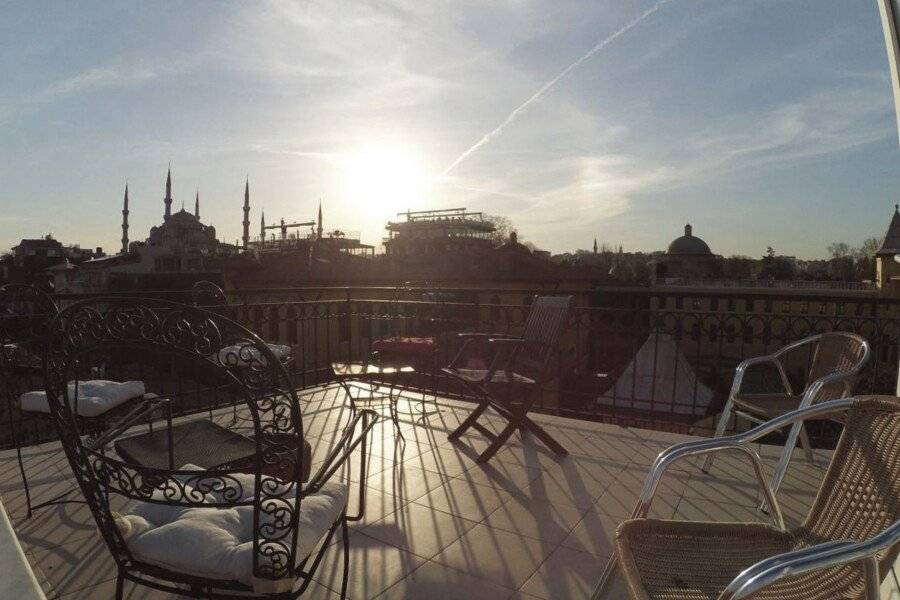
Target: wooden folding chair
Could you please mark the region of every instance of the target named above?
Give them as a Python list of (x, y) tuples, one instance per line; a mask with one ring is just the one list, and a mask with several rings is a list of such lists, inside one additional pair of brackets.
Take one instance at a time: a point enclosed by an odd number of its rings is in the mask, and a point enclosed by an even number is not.
[[(458, 380), (477, 400), (478, 406), (447, 438), (455, 441), (472, 426), (491, 440), (491, 444), (477, 459), (478, 464), (488, 462), (518, 428), (523, 433), (530, 431), (560, 457), (568, 453), (552, 436), (527, 416), (535, 400), (534, 390), (539, 389), (549, 378), (549, 367), (556, 348), (558, 338), (567, 320), (572, 297), (545, 297), (535, 298), (521, 337), (517, 338), (504, 334), (474, 333), (461, 333), (457, 335), (465, 341), (451, 364), (442, 371)], [(488, 367), (485, 363), (473, 367), (465, 362), (474, 343), (485, 342), (494, 355)], [(478, 423), (478, 419), (490, 406), (508, 422), (498, 435)]]

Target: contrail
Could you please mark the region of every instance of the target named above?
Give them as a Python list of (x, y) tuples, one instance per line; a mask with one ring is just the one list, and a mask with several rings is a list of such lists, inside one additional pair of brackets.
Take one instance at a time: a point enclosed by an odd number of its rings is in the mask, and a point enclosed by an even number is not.
[(522, 112), (530, 105), (539, 99), (569, 73), (602, 49), (633, 28), (657, 11), (671, 0), (661, 0), (639, 15), (612, 34), (598, 43), (585, 54), (569, 65), (555, 77), (544, 84), (541, 88), (509, 114), (505, 120), (459, 156), (442, 172), (442, 176), (446, 176), (457, 166), (478, 149), (499, 135), (505, 127), (517, 119)]

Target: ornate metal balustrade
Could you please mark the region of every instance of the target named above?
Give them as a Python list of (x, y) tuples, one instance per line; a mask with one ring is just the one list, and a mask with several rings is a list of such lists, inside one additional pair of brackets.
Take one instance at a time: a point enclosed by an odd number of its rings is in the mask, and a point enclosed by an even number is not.
[[(518, 334), (528, 313), (528, 303), (535, 294), (572, 294), (575, 298), (570, 321), (560, 342), (560, 358), (553, 381), (543, 388), (534, 408), (571, 417), (608, 421), (654, 429), (707, 434), (727, 394), (735, 365), (746, 357), (767, 353), (813, 333), (834, 330), (853, 331), (868, 339), (874, 355), (857, 388), (860, 393), (893, 393), (896, 384), (900, 330), (900, 301), (864, 294), (801, 294), (792, 289), (771, 293), (758, 290), (716, 290), (610, 287), (587, 290), (404, 287), (336, 287), (263, 289), (228, 292), (229, 306), (214, 308), (259, 334), (266, 341), (291, 346), (293, 359), (288, 367), (296, 384), (305, 387), (328, 383), (331, 361), (365, 360), (373, 341), (388, 336), (434, 336), (439, 349), (432, 363), (405, 384), (450, 397), (462, 393), (439, 370), (458, 347), (454, 334), (468, 330)], [(788, 371), (799, 387), (812, 355), (808, 350), (790, 359)], [(756, 392), (778, 386), (778, 375), (762, 370), (747, 379)], [(31, 443), (48, 439), (50, 432), (37, 426), (22, 433)], [(7, 417), (0, 418), (0, 444), (8, 444)], [(57, 296), (61, 307), (81, 297)], [(156, 295), (185, 301), (175, 292)], [(831, 431), (824, 426), (818, 433), (826, 439)], [(205, 410), (211, 407), (198, 405), (191, 410)]]

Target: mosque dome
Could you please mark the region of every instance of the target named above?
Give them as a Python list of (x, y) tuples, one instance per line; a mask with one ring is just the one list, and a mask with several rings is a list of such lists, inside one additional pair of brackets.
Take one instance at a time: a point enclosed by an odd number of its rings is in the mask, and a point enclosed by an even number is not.
[(673, 240), (669, 245), (666, 253), (669, 255), (711, 255), (712, 253), (708, 245), (700, 238), (692, 235), (692, 228), (690, 224), (686, 224), (684, 230), (684, 235)]

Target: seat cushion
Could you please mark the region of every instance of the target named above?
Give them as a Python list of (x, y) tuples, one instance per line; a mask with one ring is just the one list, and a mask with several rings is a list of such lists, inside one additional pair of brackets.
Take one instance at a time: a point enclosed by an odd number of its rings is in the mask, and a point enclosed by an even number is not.
[[(722, 523), (671, 521), (648, 519), (639, 519), (623, 522), (616, 531), (616, 548), (631, 600), (715, 600), (730, 582), (745, 569), (764, 559), (827, 540), (811, 539), (802, 532), (783, 532), (762, 523)], [(787, 578), (753, 595), (754, 600), (831, 600), (861, 598), (862, 569), (857, 563)]]
[[(119, 382), (104, 380), (89, 380), (78, 382), (77, 405), (77, 415), (83, 417), (97, 417), (128, 401), (144, 396), (145, 386), (142, 381), (133, 381)], [(35, 412), (50, 413), (47, 395), (45, 391), (33, 391), (20, 395), (19, 402), (21, 410), (28, 412)], [(76, 404), (76, 395), (75, 382), (68, 382), (68, 390), (67, 394), (70, 405), (74, 411)]]
[[(253, 504), (228, 508), (169, 506), (137, 501), (130, 513), (122, 518), (124, 522), (119, 524), (127, 545), (134, 559), (181, 573), (226, 581), (236, 581), (252, 587), (256, 582), (253, 573), (253, 534), (254, 508)], [(302, 499), (298, 516), (297, 559), (298, 563), (311, 554), (323, 537), (340, 516), (347, 504), (348, 488), (344, 483), (326, 483), (318, 492)], [(252, 501), (254, 475), (238, 475), (234, 477), (239, 480), (244, 491), (244, 500)], [(261, 511), (259, 516), (260, 528), (281, 517)], [(214, 492), (205, 495), (210, 503), (220, 499)]]
[(734, 403), (738, 410), (742, 410), (764, 418), (769, 419), (782, 415), (797, 409), (802, 401), (802, 395), (774, 394), (739, 394), (734, 397)]
[(371, 349), (378, 352), (397, 354), (429, 354), (435, 352), (437, 345), (434, 337), (408, 337), (398, 336), (379, 339), (372, 342)]

